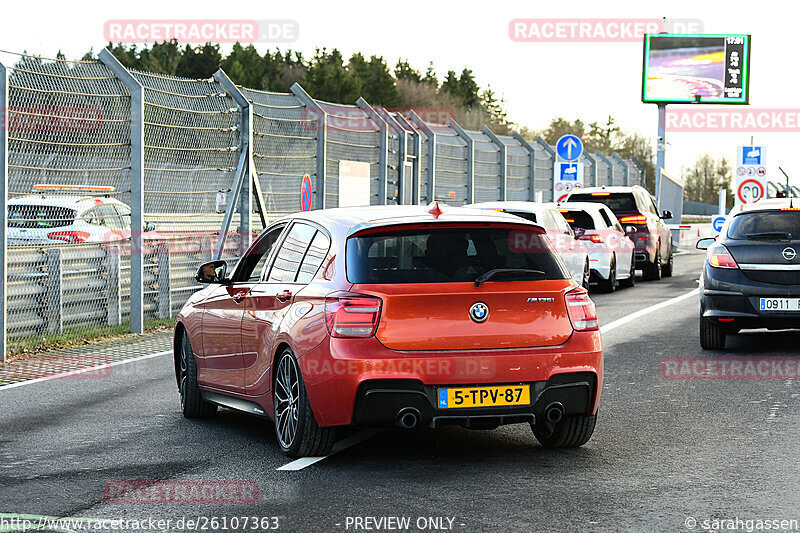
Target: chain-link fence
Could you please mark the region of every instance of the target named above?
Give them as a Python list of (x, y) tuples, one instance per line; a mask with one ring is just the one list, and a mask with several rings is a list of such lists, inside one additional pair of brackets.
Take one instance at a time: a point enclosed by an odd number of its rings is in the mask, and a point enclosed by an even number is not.
[[(58, 339), (81, 338), (118, 331), (142, 331), (145, 322), (171, 318), (199, 285), (193, 280), (197, 265), (214, 257), (236, 258), (266, 222), (301, 209), (301, 185), (305, 175), (312, 181), (312, 209), (340, 206), (340, 171), (352, 162), (368, 167), (369, 204), (425, 204), (435, 200), (452, 205), (495, 200), (552, 200), (554, 149), (543, 140), (496, 134), (489, 129), (467, 131), (451, 120), (446, 124), (425, 123), (415, 111), (375, 109), (362, 99), (352, 106), (315, 100), (296, 83), (289, 93), (264, 92), (234, 85), (222, 71), (202, 81), (126, 69), (105, 49), (97, 61), (69, 61), (21, 55), (0, 57), (0, 101), (5, 122), (0, 134), (0, 198), (6, 218), (0, 243), (1, 294), (0, 351)], [(583, 154), (584, 186), (644, 184), (643, 166), (614, 154)]]

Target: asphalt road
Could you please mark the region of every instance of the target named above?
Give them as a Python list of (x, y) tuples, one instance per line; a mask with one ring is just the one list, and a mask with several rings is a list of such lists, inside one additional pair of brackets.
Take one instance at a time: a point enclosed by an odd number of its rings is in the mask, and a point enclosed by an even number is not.
[[(698, 339), (698, 299), (694, 295), (605, 332), (605, 381), (597, 428), (591, 441), (581, 449), (552, 451), (539, 447), (527, 425), (508, 426), (488, 432), (454, 428), (409, 431), (387, 430), (300, 471), (277, 471), (289, 461), (279, 452), (270, 424), (225, 410), (213, 419), (198, 421), (182, 419), (169, 356), (160, 356), (114, 367), (104, 379), (57, 379), (0, 391), (0, 513), (117, 519), (223, 517), (277, 517), (280, 531), (348, 531), (379, 530), (368, 517), (409, 517), (409, 531), (444, 529), (456, 531), (703, 531), (704, 520), (800, 520), (800, 381), (784, 379), (665, 379), (660, 369), (663, 358), (710, 356), (719, 362), (754, 357), (798, 358), (798, 334), (775, 333), (737, 336), (724, 352), (701, 352)], [(103, 493), (109, 482), (126, 480), (245, 480), (258, 485), (255, 503), (200, 505), (109, 503)], [(632, 313), (695, 290), (702, 256), (678, 256), (675, 277), (596, 297), (602, 323), (608, 325)], [(223, 530), (221, 521), (213, 529), (209, 521), (205, 530)]]

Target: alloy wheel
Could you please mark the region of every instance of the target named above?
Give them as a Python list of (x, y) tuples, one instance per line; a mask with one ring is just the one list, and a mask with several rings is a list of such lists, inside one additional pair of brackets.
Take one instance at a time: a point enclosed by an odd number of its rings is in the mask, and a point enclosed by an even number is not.
[(298, 376), (298, 369), (293, 357), (287, 353), (282, 358), (278, 367), (275, 382), (274, 395), (276, 432), (281, 445), (284, 449), (288, 449), (293, 443), (297, 432), (300, 392), (300, 384)]

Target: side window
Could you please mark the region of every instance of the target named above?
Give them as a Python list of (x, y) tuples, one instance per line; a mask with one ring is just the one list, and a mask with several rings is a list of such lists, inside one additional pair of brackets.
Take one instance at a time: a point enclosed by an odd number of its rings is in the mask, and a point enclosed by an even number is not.
[(113, 204), (106, 204), (97, 208), (98, 213), (104, 222), (104, 225), (111, 229), (123, 229), (120, 215)]
[(605, 227), (610, 227), (613, 225), (609, 216), (604, 208), (601, 208), (599, 211), (602, 218), (604, 222)]
[(301, 264), (296, 280), (299, 283), (307, 284), (313, 279), (323, 262), (328, 252), (330, 245), (330, 240), (326, 234), (321, 231), (317, 231), (311, 243)]
[(295, 223), (282, 243), (273, 262), (267, 282), (294, 282), (296, 278), (300, 265), (305, 255), (307, 249), (316, 231), (314, 227), (301, 223)]
[(120, 216), (120, 218), (122, 229), (130, 229), (131, 225), (131, 212), (130, 208), (124, 205), (118, 204), (114, 204)]
[(283, 224), (270, 230), (261, 237), (251, 249), (243, 258), (234, 276), (234, 282), (256, 282), (261, 278), (262, 272), (269, 258), (271, 252), (286, 226)]
[(84, 221), (90, 224), (98, 225), (100, 224), (97, 212), (97, 208), (93, 208), (83, 213), (82, 217)]
[(573, 234), (571, 228), (563, 216), (559, 213), (554, 211), (550, 211), (551, 215), (556, 222), (557, 230), (560, 233), (571, 235)]
[(609, 226), (623, 233), (625, 233), (621, 225), (611, 211), (607, 209), (603, 209), (605, 217), (609, 224)]

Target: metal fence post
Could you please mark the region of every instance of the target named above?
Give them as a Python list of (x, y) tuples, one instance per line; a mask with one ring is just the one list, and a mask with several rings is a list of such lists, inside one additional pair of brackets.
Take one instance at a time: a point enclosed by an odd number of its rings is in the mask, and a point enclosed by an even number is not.
[(536, 167), (535, 162), (535, 148), (517, 132), (513, 132), (512, 135), (529, 154), (529, 190), (528, 201), (533, 202), (537, 201), (535, 186), (535, 171)]
[[(592, 170), (590, 176), (589, 187), (597, 187), (597, 175), (598, 177), (597, 168), (597, 163), (596, 159), (586, 152), (584, 152), (583, 157), (590, 162)], [(584, 186), (586, 186), (586, 176), (584, 173)], [(585, 172), (585, 165), (584, 170)]]
[(8, 171), (8, 101), (8, 80), (6, 67), (0, 62), (0, 120), (3, 120), (0, 124), (0, 208), (3, 214), (3, 223), (0, 227), (0, 362), (4, 362), (7, 346), (7, 233)]
[(46, 325), (48, 333), (61, 333), (63, 326), (63, 292), (62, 288), (63, 274), (63, 265), (62, 261), (61, 250), (56, 248), (46, 250), (46, 266), (47, 270), (45, 300), (45, 311)]
[(475, 166), (474, 147), (474, 140), (453, 118), (449, 118), (447, 123), (466, 144), (467, 152), (466, 156), (467, 160), (467, 186), (466, 203), (469, 204), (474, 203), (475, 192), (475, 179), (474, 170)]
[(557, 156), (555, 151), (547, 142), (547, 141), (540, 136), (537, 136), (535, 140), (545, 151), (550, 157), (551, 163), (551, 172), (549, 178), (549, 189), (551, 193), (551, 199), (550, 201), (554, 202), (558, 199), (555, 196), (555, 191), (553, 190), (554, 184), (554, 176), (556, 165), (557, 160)]
[(481, 130), (481, 132), (488, 136), (500, 150), (500, 185), (501, 189), (500, 194), (501, 201), (507, 201), (508, 155), (508, 147), (488, 126), (484, 126)]
[(106, 252), (107, 262), (107, 281), (106, 285), (107, 293), (106, 297), (107, 301), (107, 321), (108, 325), (115, 326), (120, 325), (122, 312), (121, 305), (121, 272), (120, 247), (108, 247)]
[(411, 187), (408, 186), (411, 177), (406, 175), (406, 170), (405, 165), (408, 158), (408, 151), (407, 147), (408, 137), (408, 133), (406, 129), (401, 126), (397, 119), (384, 109), (378, 109), (377, 111), (386, 124), (397, 132), (398, 140), (397, 174), (398, 186), (398, 205), (406, 205), (411, 203)]
[(379, 159), (378, 163), (379, 175), (379, 205), (386, 205), (388, 202), (388, 126), (386, 121), (360, 96), (356, 102), (357, 106), (365, 112), (368, 116), (379, 128), (380, 137), (379, 138)]
[(424, 201), (431, 203), (435, 198), (435, 186), (436, 154), (436, 135), (426, 122), (419, 117), (415, 111), (410, 111), (412, 122), (423, 131), (428, 138), (428, 181), (427, 186), (428, 194)]
[(315, 203), (315, 208), (322, 210), (325, 206), (326, 182), (327, 146), (327, 114), (317, 102), (296, 82), (290, 88), (291, 92), (299, 99), (302, 104), (311, 109), (317, 114), (316, 149), (316, 191), (317, 199)]
[(131, 275), (130, 332), (141, 334), (144, 330), (144, 260), (143, 239), (144, 217), (144, 90), (142, 85), (106, 48), (99, 53), (99, 58), (130, 92), (131, 98), (130, 104), (131, 114), (131, 169), (130, 173), (131, 181)]
[(644, 187), (646, 183), (645, 176), (645, 168), (638, 160), (635, 156), (631, 155), (630, 159), (638, 169), (639, 179), (639, 183), (636, 184)]
[[(408, 204), (418, 204), (420, 200), (419, 194), (421, 171), (421, 159), (422, 141), (420, 133), (412, 126), (410, 121), (402, 114), (398, 113), (396, 116), (396, 120), (405, 133), (411, 135), (414, 148), (414, 155), (409, 157), (408, 150), (408, 145), (406, 144), (405, 156), (406, 160), (412, 159), (412, 172), (410, 188), (411, 192)], [(410, 179), (407, 175), (404, 170), (405, 179)]]
[(237, 165), (220, 233), (215, 249), (214, 258), (221, 259), (235, 208), (238, 202), (240, 219), (239, 227), (240, 253), (244, 253), (249, 246), (252, 224), (252, 209), (253, 205), (252, 190), (253, 175), (252, 168), (249, 164), (250, 147), (252, 146), (252, 107), (249, 102), (223, 70), (220, 69), (214, 73), (213, 77), (234, 100), (238, 107), (241, 115), (240, 130), (240, 143), (239, 147), (240, 155)]
[(598, 184), (598, 186), (603, 185), (613, 186), (613, 176), (614, 168), (612, 162), (601, 152), (598, 149), (595, 153), (596, 156), (606, 163), (608, 170), (607, 176), (606, 180), (607, 182), (603, 184)]
[(170, 266), (169, 243), (163, 243), (157, 250), (158, 257), (157, 270), (158, 300), (158, 318), (163, 319), (170, 318), (172, 313), (171, 283), (170, 274)]
[(621, 157), (617, 152), (612, 153), (612, 158), (614, 159), (622, 165), (624, 173), (625, 186), (629, 186), (631, 185), (630, 181), (630, 177), (629, 166)]

